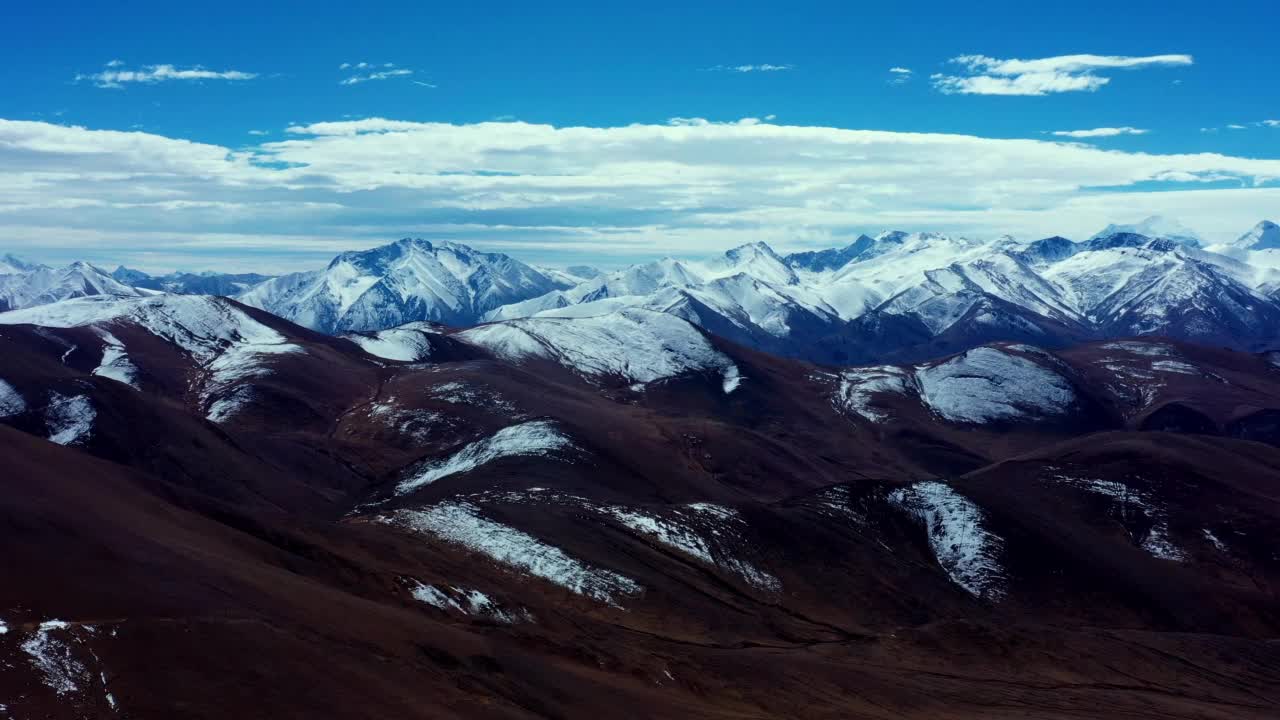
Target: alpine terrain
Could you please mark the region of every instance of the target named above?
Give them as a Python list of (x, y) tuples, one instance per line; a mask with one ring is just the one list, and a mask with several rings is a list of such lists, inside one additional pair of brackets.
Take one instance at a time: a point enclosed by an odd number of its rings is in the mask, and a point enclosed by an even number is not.
[(1264, 221), (1232, 244), (1212, 246), (1176, 222), (1152, 219), (1087, 238), (979, 241), (933, 233), (885, 232), (839, 248), (783, 254), (758, 241), (707, 259), (663, 259), (611, 271), (539, 268), (459, 244), (411, 239), (336, 257), (326, 268), (278, 276), (106, 272), (83, 262), (55, 269), (7, 256), (0, 260), (0, 537), (8, 564), (0, 592), (0, 718), (1081, 718), (1275, 718), (1280, 697), (1280, 255), (1276, 225)]

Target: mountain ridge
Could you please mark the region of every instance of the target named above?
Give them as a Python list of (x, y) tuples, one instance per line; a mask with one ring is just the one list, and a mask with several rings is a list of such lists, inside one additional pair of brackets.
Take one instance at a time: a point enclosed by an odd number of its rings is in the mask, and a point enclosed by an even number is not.
[(8, 309), (92, 294), (142, 295), (153, 292), (232, 295), (247, 304), (325, 333), (374, 332), (421, 320), (460, 327), (527, 317), (583, 317), (634, 307), (673, 313), (733, 340), (768, 352), (824, 362), (843, 362), (849, 358), (928, 358), (942, 348), (965, 347), (966, 339), (1033, 338), (1052, 346), (1084, 339), (1159, 334), (1249, 349), (1275, 349), (1280, 331), (1280, 268), (1271, 267), (1280, 229), (1264, 220), (1229, 247), (1200, 248), (1199, 236), (1176, 221), (1153, 216), (1133, 225), (1112, 225), (1081, 243), (1057, 235), (1025, 243), (1007, 237), (985, 242), (931, 232), (886, 231), (837, 248), (780, 254), (764, 242), (748, 243), (703, 261), (666, 257), (613, 271), (537, 269), (501, 253), (483, 252), (459, 243), (408, 238), (367, 250), (339, 253), (322, 269), (277, 276), (176, 273), (158, 278), (121, 267), (110, 275), (82, 262), (59, 271), (41, 266), (0, 277), (0, 307)]

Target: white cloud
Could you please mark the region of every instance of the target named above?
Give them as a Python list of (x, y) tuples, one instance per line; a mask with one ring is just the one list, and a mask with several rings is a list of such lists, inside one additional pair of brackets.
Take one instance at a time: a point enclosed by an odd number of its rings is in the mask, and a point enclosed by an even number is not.
[(912, 78), (913, 74), (913, 70), (903, 67), (896, 67), (889, 68), (890, 78), (890, 83), (899, 85), (904, 84)]
[(1184, 66), (1194, 63), (1191, 55), (1173, 54), (1138, 57), (1078, 54), (1037, 59), (1001, 59), (980, 55), (964, 55), (953, 58), (951, 62), (962, 67), (966, 73), (961, 75), (935, 74), (931, 76), (936, 89), (947, 94), (961, 94), (1035, 96), (1064, 92), (1095, 91), (1110, 82), (1110, 78), (1099, 75), (1097, 71), (1112, 69), (1137, 69), (1156, 66)]
[(769, 64), (719, 65), (706, 69), (712, 71), (728, 71), (740, 73), (763, 72), (777, 72), (793, 70), (795, 65), (787, 64)]
[(191, 254), (190, 267), (241, 257), (246, 268), (270, 254), (273, 269), (285, 269), (287, 253), (298, 252), (309, 261), (346, 246), (363, 247), (408, 234), (451, 238), (497, 249), (516, 250), (525, 258), (623, 256), (710, 252), (760, 238), (783, 247), (834, 245), (850, 232), (891, 228), (934, 229), (979, 235), (1086, 235), (1109, 222), (1142, 214), (1174, 214), (1214, 239), (1235, 237), (1280, 206), (1280, 161), (1208, 153), (1162, 154), (1124, 152), (1055, 141), (781, 125), (753, 118), (724, 123), (695, 118), (613, 127), (559, 127), (521, 122), (429, 123), (370, 118), (290, 126), (280, 139), (238, 149), (149, 134), (0, 119), (0, 245), (16, 251), (78, 245), (102, 253)]
[(1081, 130), (1059, 131), (1053, 131), (1051, 134), (1055, 136), (1078, 138), (1112, 137), (1123, 135), (1143, 135), (1149, 133), (1149, 130), (1125, 126), (1126, 127), (1105, 127)]
[[(403, 68), (396, 68), (395, 63), (383, 63), (382, 69), (360, 74), (351, 75), (339, 81), (339, 85), (353, 85), (372, 81), (376, 81), (412, 75), (414, 71)], [(378, 66), (365, 62), (360, 62), (355, 64), (345, 63), (339, 69), (348, 69), (367, 70)], [(427, 83), (417, 83), (425, 85)]]
[(130, 83), (152, 84), (162, 82), (177, 81), (226, 80), (234, 81), (256, 79), (257, 73), (245, 72), (236, 70), (214, 71), (198, 66), (182, 69), (170, 64), (149, 65), (136, 70), (122, 69), (123, 61), (113, 60), (106, 64), (104, 71), (92, 74), (80, 74), (75, 77), (75, 81), (90, 80), (99, 88), (121, 88)]
[(248, 135), (259, 136), (265, 136), (270, 134), (269, 131), (263, 130), (254, 129), (248, 131)]
[[(1246, 130), (1252, 127), (1258, 127), (1275, 128), (1280, 127), (1280, 120), (1270, 119), (1245, 123), (1233, 123), (1225, 125), (1225, 129), (1234, 130)], [(1224, 128), (1212, 127), (1204, 127), (1199, 130), (1205, 133), (1215, 133)]]

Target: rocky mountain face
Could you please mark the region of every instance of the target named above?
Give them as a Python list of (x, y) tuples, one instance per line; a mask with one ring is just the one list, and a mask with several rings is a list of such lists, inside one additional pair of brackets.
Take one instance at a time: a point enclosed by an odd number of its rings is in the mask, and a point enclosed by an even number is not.
[[(669, 263), (608, 277), (595, 300), (464, 329), (426, 322), (328, 336), (229, 298), (175, 295), (78, 297), (0, 314), (0, 537), (9, 558), (0, 592), (0, 698), (11, 717), (494, 717), (690, 717), (1083, 717), (1106, 711), (1127, 717), (1266, 718), (1275, 713), (1279, 626), (1280, 363), (1277, 356), (1147, 335), (1049, 348), (1030, 342), (988, 341), (925, 361), (834, 367), (766, 354), (708, 332), (706, 318), (730, 318), (767, 332), (806, 314), (844, 319), (807, 292), (807, 271), (756, 245), (703, 267)], [(1127, 238), (1100, 246), (985, 253), (883, 279), (875, 308), (853, 319), (864, 331), (937, 343), (958, 328), (1063, 328), (1086, 307), (1129, 323), (1134, 298), (1188, 296), (1123, 273), (1102, 278), (1066, 263), (1101, 251), (1166, 277), (1224, 284), (1235, 276), (1181, 247)], [(877, 252), (937, 252), (940, 238), (900, 237)], [(671, 299), (664, 308), (612, 292), (626, 287)], [(858, 274), (847, 267), (822, 270), (833, 284)], [(671, 277), (698, 282), (660, 288)]]

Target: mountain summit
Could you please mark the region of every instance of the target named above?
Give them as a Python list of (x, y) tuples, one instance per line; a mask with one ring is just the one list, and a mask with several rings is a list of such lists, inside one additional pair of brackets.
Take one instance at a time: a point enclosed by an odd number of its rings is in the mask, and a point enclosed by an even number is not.
[(567, 285), (504, 254), (480, 252), (461, 244), (407, 238), (391, 244), (367, 250), (341, 253), (323, 270), (291, 274), (262, 283), (239, 297), (242, 302), (268, 311), (312, 329), (324, 332), (375, 330), (421, 320), (457, 325), (475, 324), (482, 314), (497, 307), (535, 297)]
[(1175, 219), (1157, 215), (1148, 217), (1138, 223), (1122, 225), (1111, 224), (1090, 238), (1090, 241), (1123, 233), (1128, 233), (1153, 238), (1169, 239), (1184, 245), (1197, 248), (1202, 247), (1205, 243), (1202, 237), (1194, 231)]
[(1263, 220), (1248, 232), (1243, 235), (1232, 244), (1234, 248), (1244, 250), (1261, 250), (1280, 249), (1280, 225), (1268, 220)]

